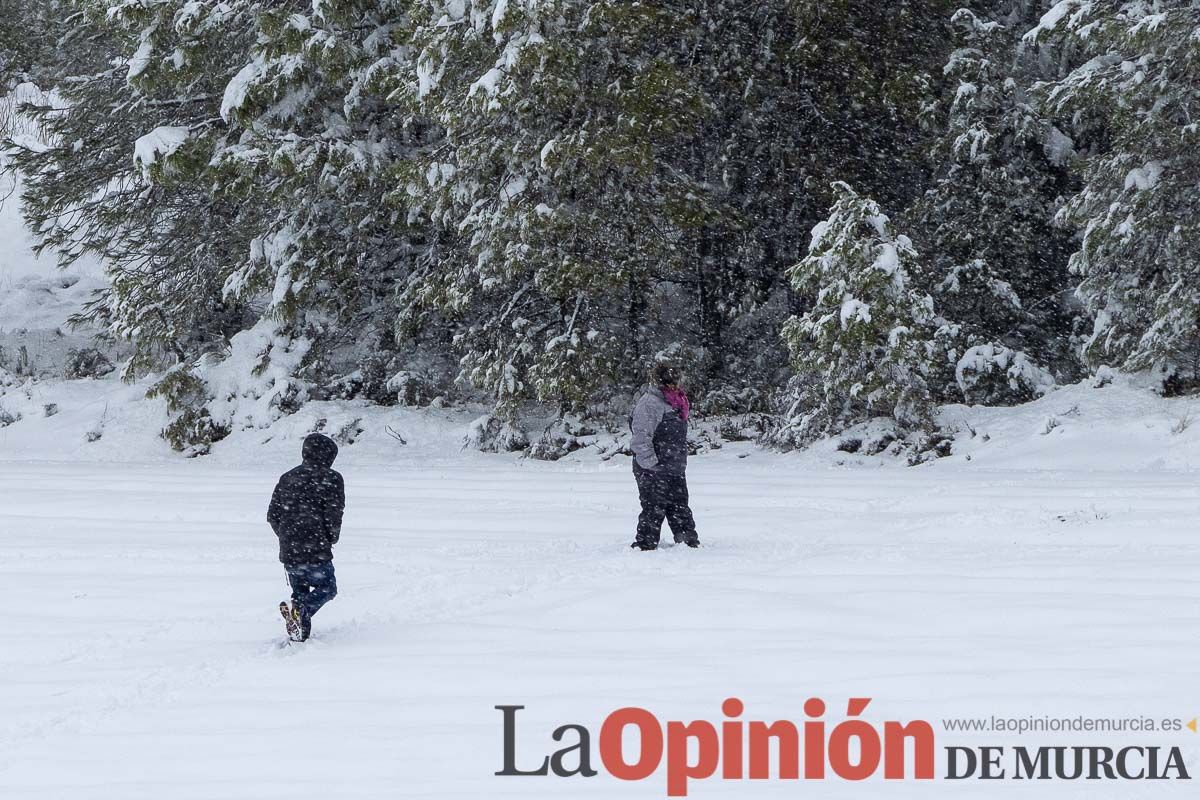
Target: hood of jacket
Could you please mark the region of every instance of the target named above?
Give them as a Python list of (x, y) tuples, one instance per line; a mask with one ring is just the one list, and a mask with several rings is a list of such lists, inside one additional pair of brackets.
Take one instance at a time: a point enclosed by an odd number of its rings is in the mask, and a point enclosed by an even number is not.
[(314, 433), (306, 437), (303, 444), (302, 453), (303, 461), (307, 464), (312, 464), (326, 468), (330, 468), (336, 459), (338, 452), (337, 444), (330, 438), (322, 434)]

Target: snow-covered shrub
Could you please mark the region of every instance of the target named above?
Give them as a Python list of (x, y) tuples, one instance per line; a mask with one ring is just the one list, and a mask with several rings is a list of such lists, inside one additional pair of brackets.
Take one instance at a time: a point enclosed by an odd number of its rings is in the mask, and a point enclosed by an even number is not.
[(18, 347), (15, 358), (8, 367), (17, 377), (33, 377), (35, 373), (35, 369), (27, 347), (23, 344)]
[(428, 405), (433, 399), (441, 394), (437, 380), (434, 376), (423, 371), (413, 370), (401, 370), (390, 377), (386, 382), (385, 387), (395, 398), (396, 403), (403, 406), (421, 406)]
[[(319, 388), (314, 388), (311, 394), (311, 399), (318, 400), (351, 400), (362, 396), (367, 385), (363, 370), (359, 369), (353, 371), (348, 374), (339, 376), (323, 382), (323, 386)], [(380, 403), (387, 406), (387, 403)]]
[(883, 454), (891, 448), (890, 455), (898, 455), (902, 447), (909, 446), (905, 441), (905, 432), (892, 420), (885, 418), (876, 418), (848, 429), (836, 442), (836, 451), (854, 454), (875, 456)]
[(1103, 388), (1111, 385), (1116, 375), (1115, 371), (1109, 365), (1102, 365), (1095, 370), (1091, 384), (1093, 388)]
[(942, 428), (926, 430), (907, 429), (890, 418), (876, 418), (849, 428), (833, 443), (837, 451), (859, 456), (871, 456), (892, 460), (914, 466), (948, 456), (952, 453), (953, 445), (957, 430)]
[(361, 434), (365, 432), (365, 428), (362, 424), (362, 418), (355, 418), (342, 426), (334, 433), (333, 438), (338, 444), (348, 446), (353, 444)]
[(161, 397), (166, 401), (168, 413), (173, 417), (162, 432), (162, 436), (175, 450), (193, 455), (201, 455), (209, 452), (213, 444), (228, 436), (230, 428), (214, 421), (208, 406), (210, 396), (204, 381), (186, 367), (178, 367), (169, 372), (152, 387), (147, 396), (152, 398)]
[(3, 405), (0, 405), (0, 428), (6, 427), (22, 419), (22, 416), (19, 412), (7, 410)]
[(310, 433), (324, 433), (340, 445), (351, 446), (365, 430), (361, 417), (356, 417), (345, 422), (334, 429), (329, 429), (329, 421), (324, 418), (317, 420)]
[(894, 423), (888, 420), (876, 419), (861, 427), (860, 434), (862, 438), (859, 452), (869, 455), (878, 455), (883, 453), (896, 442), (903, 440), (903, 431)]
[(561, 417), (546, 428), (539, 440), (531, 444), (527, 451), (528, 456), (537, 460), (556, 461), (571, 453), (588, 446), (589, 442), (586, 437), (595, 437), (597, 431), (576, 419), (569, 417)]
[(853, 454), (858, 453), (862, 446), (862, 440), (855, 436), (847, 436), (840, 439), (837, 444), (837, 451), (844, 452)]
[(464, 439), (464, 446), (485, 452), (515, 452), (524, 450), (530, 445), (526, 433), (497, 415), (487, 414), (472, 422)]
[(703, 393), (693, 404), (693, 410), (697, 417), (743, 415), (761, 409), (764, 404), (762, 393), (757, 388), (746, 386), (739, 387), (724, 385)]
[[(311, 383), (310, 398), (314, 400), (360, 399), (382, 406), (429, 406), (436, 398), (454, 393), (453, 378), (457, 370), (457, 361), (447, 353), (448, 346), (442, 341), (417, 341), (416, 336), (402, 345), (397, 342), (395, 331), (385, 327), (347, 344), (341, 336), (327, 337), (315, 336), (313, 347), (305, 361), (304, 377)], [(428, 337), (436, 340), (436, 333)]]
[(214, 398), (211, 404), (214, 419), (233, 428), (264, 428), (285, 415), (295, 412), (308, 399), (309, 385), (297, 377), (311, 346), (311, 340), (292, 331), (290, 327), (271, 319), (263, 319), (250, 329), (239, 333), (231, 339), (229, 357), (204, 364), (203, 376)]
[(921, 437), (916, 446), (910, 449), (907, 459), (908, 465), (914, 466), (949, 456), (953, 453), (954, 437), (952, 431), (938, 430)]
[(916, 265), (917, 254), (907, 236), (899, 235), (874, 201), (860, 196), (840, 181), (832, 186), (837, 199), (829, 219), (814, 227), (808, 256), (791, 270), (792, 285), (801, 296), (813, 299), (810, 310), (789, 320), (782, 331), (796, 374), (784, 423), (768, 436), (776, 446), (800, 446), (873, 417), (888, 417), (907, 429), (928, 428), (932, 418), (932, 403), (925, 377), (935, 356), (933, 302), (928, 295), (910, 286), (909, 274)]
[(48, 403), (43, 405), (43, 415), (48, 418), (57, 415), (59, 412), (59, 406), (55, 403)]
[(687, 443), (689, 455), (694, 455), (722, 449), (723, 445), (721, 437), (710, 428), (702, 427), (691, 427)]
[(94, 443), (98, 441), (103, 437), (106, 421), (106, 416), (103, 414), (93, 425), (89, 427), (85, 434), (85, 440), (89, 443)]
[(724, 417), (717, 422), (716, 432), (721, 438), (727, 441), (752, 441), (760, 439), (769, 428), (770, 420), (769, 415), (758, 413), (750, 413)]
[(1053, 376), (1030, 360), (1027, 355), (996, 344), (986, 344), (969, 348), (958, 361), (955, 373), (957, 384), (966, 403), (982, 405), (1014, 405), (1029, 401), (1048, 392), (1055, 384)]
[(207, 356), (194, 365), (173, 367), (151, 390), (149, 396), (166, 398), (172, 420), (162, 433), (174, 449), (195, 455), (207, 453), (212, 445), (236, 429), (265, 428), (283, 416), (296, 412), (308, 398), (308, 385), (296, 377), (310, 346), (309, 339), (291, 334), (287, 328), (274, 320), (264, 319), (253, 327), (234, 336), (227, 357)]
[(107, 356), (96, 348), (81, 348), (68, 350), (67, 361), (64, 370), (64, 377), (69, 380), (102, 377), (112, 373), (115, 368)]

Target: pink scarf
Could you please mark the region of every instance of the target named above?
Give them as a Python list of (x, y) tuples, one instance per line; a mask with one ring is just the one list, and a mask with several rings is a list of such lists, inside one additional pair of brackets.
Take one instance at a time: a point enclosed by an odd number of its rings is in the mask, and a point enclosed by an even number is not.
[(680, 388), (677, 387), (672, 389), (665, 388), (662, 390), (664, 398), (680, 415), (684, 422), (688, 420), (690, 412), (690, 404), (686, 393)]

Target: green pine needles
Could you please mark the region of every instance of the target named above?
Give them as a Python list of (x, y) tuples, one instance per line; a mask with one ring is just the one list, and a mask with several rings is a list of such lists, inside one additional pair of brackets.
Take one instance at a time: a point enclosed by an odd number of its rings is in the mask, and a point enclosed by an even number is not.
[(830, 218), (814, 228), (809, 255), (792, 269), (791, 278), (797, 293), (814, 298), (811, 309), (788, 320), (783, 331), (797, 375), (790, 423), (776, 435), (780, 443), (807, 444), (820, 437), (874, 417), (890, 417), (908, 429), (927, 429), (932, 421), (932, 406), (926, 377), (935, 354), (933, 300), (913, 286), (911, 275), (920, 269), (911, 240), (897, 233), (876, 202), (858, 195), (847, 184), (834, 185), (836, 199)]

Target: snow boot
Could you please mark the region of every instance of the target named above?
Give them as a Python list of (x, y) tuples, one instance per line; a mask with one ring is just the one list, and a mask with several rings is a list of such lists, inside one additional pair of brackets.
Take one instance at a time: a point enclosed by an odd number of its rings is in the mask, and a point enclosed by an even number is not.
[(657, 549), (657, 546), (641, 542), (636, 542), (631, 544), (631, 549), (635, 549), (643, 551), (652, 551)]
[(285, 622), (285, 627), (289, 641), (297, 642), (304, 641), (301, 637), (302, 633), (298, 614), (292, 609), (286, 601), (279, 603), (279, 611)]

